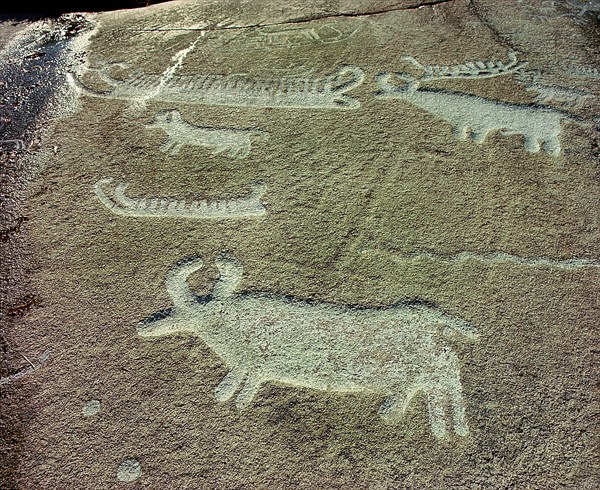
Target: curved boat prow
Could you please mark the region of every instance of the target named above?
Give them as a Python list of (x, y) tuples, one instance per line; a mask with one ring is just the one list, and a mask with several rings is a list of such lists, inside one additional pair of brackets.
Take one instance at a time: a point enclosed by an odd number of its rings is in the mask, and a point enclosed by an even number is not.
[(93, 97), (110, 98), (115, 98), (113, 92), (109, 90), (98, 90), (92, 89), (86, 86), (85, 85), (78, 76), (78, 75), (72, 72), (68, 72), (67, 75), (66, 74), (68, 83), (72, 86), (79, 92)]

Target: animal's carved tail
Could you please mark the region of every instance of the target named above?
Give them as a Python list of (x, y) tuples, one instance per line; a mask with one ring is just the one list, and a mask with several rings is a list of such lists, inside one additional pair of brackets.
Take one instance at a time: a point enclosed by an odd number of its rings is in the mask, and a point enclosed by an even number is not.
[(219, 271), (220, 277), (212, 292), (213, 298), (217, 300), (231, 297), (234, 293), (241, 280), (243, 273), (243, 268), (240, 262), (232, 256), (224, 252), (217, 258), (216, 263), (217, 268)]
[(198, 257), (191, 257), (179, 261), (168, 273), (166, 279), (166, 287), (175, 307), (184, 309), (189, 307), (197, 302), (197, 296), (191, 290), (187, 282), (188, 277), (194, 272), (200, 269), (204, 262)]

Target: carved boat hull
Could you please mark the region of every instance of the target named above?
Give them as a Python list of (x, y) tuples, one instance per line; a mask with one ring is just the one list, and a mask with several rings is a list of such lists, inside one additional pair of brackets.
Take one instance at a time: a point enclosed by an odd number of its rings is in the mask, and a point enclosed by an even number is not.
[(234, 199), (215, 201), (193, 201), (189, 203), (184, 200), (177, 200), (170, 198), (131, 198), (124, 195), (128, 184), (124, 183), (118, 184), (110, 197), (105, 191), (105, 187), (112, 182), (113, 178), (105, 178), (97, 182), (94, 189), (95, 194), (102, 203), (115, 214), (129, 217), (178, 218), (206, 219), (256, 217), (266, 214), (266, 210), (259, 198), (264, 194), (266, 189), (264, 185), (255, 185), (252, 193), (245, 197)]
[(107, 75), (106, 69), (90, 70), (112, 86), (111, 90), (100, 90), (90, 87), (74, 73), (68, 73), (68, 80), (76, 89), (88, 96), (122, 100), (149, 100), (174, 103), (233, 106), (244, 107), (296, 108), (329, 109), (354, 109), (360, 107), (360, 102), (345, 93), (361, 84), (364, 78), (364, 73), (360, 68), (349, 66), (341, 66), (334, 75), (311, 78), (292, 78), (286, 77), (276, 80), (262, 80), (239, 75), (209, 75), (175, 76), (163, 82), (161, 75), (136, 73), (124, 80), (116, 80)]

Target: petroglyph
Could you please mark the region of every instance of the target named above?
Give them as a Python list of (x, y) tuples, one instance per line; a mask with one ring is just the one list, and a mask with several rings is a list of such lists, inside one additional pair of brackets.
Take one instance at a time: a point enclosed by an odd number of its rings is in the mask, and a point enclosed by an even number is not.
[(375, 95), (381, 99), (402, 99), (451, 124), (455, 138), (467, 141), (470, 132), (471, 141), (481, 145), (490, 132), (498, 131), (504, 135), (522, 135), (524, 139), (524, 149), (531, 153), (538, 153), (542, 146), (545, 152), (554, 157), (559, 157), (561, 149), (560, 137), (562, 120), (577, 121), (574, 117), (563, 112), (549, 107), (514, 104), (487, 99), (469, 94), (424, 88), (419, 90), (414, 78), (401, 73), (394, 75), (408, 83), (403, 89), (391, 83), (394, 73), (380, 73), (376, 78), (378, 85), (382, 90)]
[(112, 90), (99, 90), (87, 85), (74, 73), (69, 73), (68, 78), (71, 84), (81, 92), (89, 96), (134, 101), (149, 100), (173, 103), (251, 107), (330, 109), (357, 109), (361, 102), (345, 94), (349, 91), (361, 84), (364, 78), (364, 73), (360, 68), (346, 65), (339, 67), (335, 73), (320, 77), (284, 77), (277, 79), (259, 79), (240, 74), (176, 76), (166, 78), (161, 75), (134, 72), (128, 77), (121, 80), (111, 77), (111, 67), (117, 66), (124, 67), (123, 62), (88, 70), (110, 86)]
[(178, 110), (167, 110), (156, 114), (154, 121), (145, 127), (151, 129), (161, 129), (166, 132), (169, 137), (166, 143), (161, 146), (161, 151), (173, 155), (178, 154), (182, 147), (188, 145), (205, 147), (211, 149), (213, 155), (225, 152), (231, 158), (243, 159), (248, 156), (251, 150), (251, 138), (267, 139), (269, 133), (253, 129), (214, 128), (210, 127), (198, 127), (185, 122)]
[(265, 184), (253, 184), (253, 191), (245, 197), (216, 201), (201, 200), (188, 202), (167, 197), (157, 198), (130, 198), (124, 194), (129, 184), (125, 183), (118, 184), (111, 196), (106, 194), (105, 187), (112, 182), (113, 178), (106, 178), (98, 181), (95, 185), (94, 192), (103, 204), (114, 213), (129, 217), (147, 217), (196, 218), (234, 218), (255, 217), (264, 215), (266, 210), (260, 199), (266, 191)]
[(199, 299), (187, 285), (188, 276), (202, 267), (202, 259), (196, 258), (181, 261), (167, 274), (166, 287), (175, 306), (167, 312), (156, 313), (138, 325), (137, 332), (142, 338), (182, 333), (198, 335), (231, 370), (214, 390), (217, 400), (224, 402), (235, 396), (238, 409), (248, 407), (263, 383), (274, 382), (292, 386), (339, 392), (376, 392), (387, 397), (378, 411), (385, 420), (394, 421), (402, 417), (414, 396), (420, 392), (426, 394), (431, 430), (434, 436), (440, 438), (447, 434), (450, 426), (456, 434), (464, 436), (469, 433), (463, 400), (458, 357), (443, 337), (462, 338), (473, 341), (478, 339), (478, 332), (467, 322), (428, 306), (404, 303), (382, 308), (367, 308), (305, 301), (266, 294), (248, 294), (236, 293), (243, 274), (242, 265), (232, 257), (222, 254), (216, 262), (220, 277), (210, 294)]
[(187, 47), (174, 54), (171, 60), (173, 62), (162, 74), (158, 80), (157, 84), (149, 90), (134, 98), (132, 102), (132, 107), (139, 109), (143, 109), (148, 101), (156, 98), (156, 97), (175, 75), (176, 71), (181, 67), (188, 54), (192, 52), (196, 45), (204, 36), (204, 31), (201, 31), (199, 36)]
[(566, 68), (566, 72), (573, 77), (591, 79), (600, 79), (600, 70), (596, 68), (590, 67), (578, 67), (573, 65)]
[(304, 27), (293, 25), (284, 28), (276, 27), (268, 27), (255, 29), (251, 31), (245, 36), (235, 39), (243, 42), (245, 47), (256, 49), (257, 48), (290, 47), (291, 48), (304, 45), (312, 45), (331, 44), (346, 41), (358, 31), (357, 27), (347, 27), (337, 24), (330, 23), (318, 26), (310, 27)]
[(419, 252), (408, 254), (402, 254), (374, 249), (366, 249), (361, 252), (367, 254), (383, 254), (392, 260), (397, 261), (417, 261), (425, 259), (448, 263), (457, 263), (471, 260), (493, 264), (502, 263), (511, 263), (528, 267), (543, 268), (550, 268), (564, 270), (574, 270), (586, 268), (596, 268), (600, 267), (600, 260), (583, 258), (576, 258), (561, 260), (544, 257), (522, 257), (502, 252), (497, 252), (486, 254), (478, 254), (470, 252), (461, 252), (457, 254), (449, 255), (437, 254), (429, 252)]
[(565, 0), (565, 4), (577, 10), (576, 17), (582, 17), (589, 12), (596, 14), (600, 13), (600, 0)]
[(553, 102), (567, 107), (578, 108), (582, 105), (584, 101), (595, 97), (592, 93), (582, 90), (577, 89), (545, 84), (545, 79), (538, 70), (530, 72), (524, 72), (518, 73), (515, 77), (517, 80), (525, 85), (527, 91), (532, 91), (537, 93), (535, 101), (543, 104)]
[(6, 377), (0, 377), (0, 385), (11, 383), (30, 374), (39, 369), (47, 362), (50, 357), (51, 353), (51, 349), (46, 349), (38, 358), (36, 363), (31, 362), (26, 356), (22, 355), (25, 360), (27, 361), (28, 365), (18, 370), (13, 374)]
[(410, 62), (422, 73), (416, 78), (412, 78), (413, 83), (417, 84), (414, 88), (418, 87), (418, 83), (437, 80), (450, 79), (479, 79), (499, 77), (514, 73), (526, 66), (528, 62), (521, 62), (517, 61), (516, 53), (512, 50), (509, 50), (507, 55), (509, 60), (508, 63), (497, 61), (469, 61), (461, 64), (451, 65), (424, 65), (411, 56), (405, 56), (400, 59)]
[(101, 408), (100, 401), (95, 399), (93, 399), (85, 403), (82, 409), (82, 412), (85, 417), (89, 417), (95, 415), (99, 413)]
[(13, 147), (14, 150), (17, 151), (23, 150), (25, 147), (24, 141), (20, 139), (15, 139), (11, 140), (0, 140), (0, 148), (1, 150), (3, 146), (8, 148)]
[(137, 460), (133, 459), (128, 459), (123, 462), (119, 467), (117, 471), (117, 479), (122, 482), (128, 483), (137, 480), (141, 475), (141, 465)]

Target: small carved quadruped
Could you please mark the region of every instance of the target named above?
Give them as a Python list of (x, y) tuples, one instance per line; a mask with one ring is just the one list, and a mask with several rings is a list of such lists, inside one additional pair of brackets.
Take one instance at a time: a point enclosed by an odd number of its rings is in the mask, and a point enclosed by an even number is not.
[(206, 200), (189, 202), (168, 198), (130, 198), (124, 194), (129, 184), (125, 183), (118, 184), (109, 197), (104, 188), (112, 182), (113, 178), (106, 178), (98, 181), (95, 186), (94, 191), (100, 201), (115, 214), (131, 217), (162, 217), (203, 219), (212, 218), (234, 218), (257, 217), (265, 214), (266, 210), (260, 199), (264, 194), (267, 187), (263, 184), (254, 184), (252, 193), (247, 196), (240, 198), (210, 202)]
[(187, 145), (204, 147), (212, 150), (213, 156), (225, 152), (230, 158), (243, 159), (249, 155), (252, 143), (251, 138), (266, 139), (270, 135), (266, 132), (253, 129), (218, 128), (204, 127), (198, 127), (188, 123), (183, 120), (179, 111), (175, 110), (167, 110), (157, 113), (152, 123), (145, 126), (149, 129), (161, 129), (167, 133), (168, 139), (161, 147), (161, 151), (173, 155), (178, 154), (182, 147)]
[(203, 261), (197, 257), (180, 261), (167, 275), (166, 286), (174, 305), (167, 313), (157, 313), (138, 324), (137, 331), (141, 337), (157, 337), (182, 333), (199, 336), (231, 370), (214, 390), (216, 399), (223, 403), (235, 397), (237, 407), (242, 410), (250, 404), (264, 383), (273, 382), (319, 390), (357, 393), (368, 392), (381, 394), (386, 397), (378, 412), (385, 421), (394, 422), (402, 417), (416, 394), (422, 393), (426, 396), (431, 432), (437, 439), (446, 436), (450, 428), (461, 437), (469, 434), (465, 412), (458, 357), (445, 338), (478, 341), (477, 330), (466, 321), (425, 305), (402, 303), (383, 308), (367, 308), (285, 298), (270, 294), (240, 294), (236, 292), (243, 275), (242, 265), (232, 256), (223, 253), (215, 262), (221, 276), (209, 295), (198, 298), (189, 287), (187, 278), (202, 267)]

